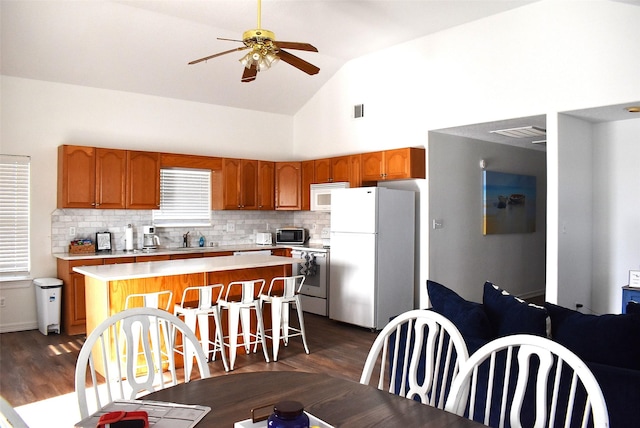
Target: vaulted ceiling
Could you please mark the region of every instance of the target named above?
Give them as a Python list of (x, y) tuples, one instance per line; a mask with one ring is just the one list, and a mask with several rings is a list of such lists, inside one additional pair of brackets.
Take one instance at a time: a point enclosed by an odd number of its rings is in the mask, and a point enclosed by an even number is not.
[(241, 46), (239, 42), (221, 41), (216, 38), (241, 39), (243, 31), (255, 28), (257, 23), (257, 0), (181, 0), (83, 1), (52, 0), (42, 1), (1, 0), (1, 72), (5, 75), (159, 96), (288, 115), (295, 114), (346, 62), (372, 52), (527, 4), (538, 0), (357, 0), (263, 0), (261, 26), (274, 32), (277, 40), (307, 42), (318, 48), (318, 53), (289, 50), (293, 54), (320, 67), (319, 75), (310, 76), (281, 61), (271, 69), (260, 73), (254, 82), (241, 84), (242, 66), (239, 60), (245, 52), (236, 52), (194, 65), (186, 65), (189, 61)]

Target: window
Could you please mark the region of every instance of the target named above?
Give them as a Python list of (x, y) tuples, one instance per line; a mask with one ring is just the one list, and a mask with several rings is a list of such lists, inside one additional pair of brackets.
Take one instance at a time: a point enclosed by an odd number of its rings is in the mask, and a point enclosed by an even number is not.
[(173, 168), (168, 169), (161, 169), (160, 182), (160, 210), (153, 210), (153, 222), (155, 226), (211, 226), (211, 170)]
[(28, 277), (30, 273), (29, 231), (30, 187), (30, 157), (24, 156), (0, 155), (0, 279), (6, 280), (23, 279)]

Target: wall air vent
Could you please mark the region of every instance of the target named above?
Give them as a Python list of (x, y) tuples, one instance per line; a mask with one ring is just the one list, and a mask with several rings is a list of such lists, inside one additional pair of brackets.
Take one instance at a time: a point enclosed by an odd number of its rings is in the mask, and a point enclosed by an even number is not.
[(514, 138), (526, 138), (533, 137), (546, 136), (546, 130), (538, 127), (532, 126), (524, 126), (526, 127), (521, 127), (490, 131), (492, 133)]
[(354, 118), (362, 118), (364, 115), (364, 104), (359, 104), (354, 106)]

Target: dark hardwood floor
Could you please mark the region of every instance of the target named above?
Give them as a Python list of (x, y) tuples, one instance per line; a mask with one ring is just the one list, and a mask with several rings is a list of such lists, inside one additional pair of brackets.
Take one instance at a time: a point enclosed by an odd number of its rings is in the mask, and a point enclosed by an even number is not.
[[(15, 407), (74, 392), (74, 373), (77, 356), (84, 341), (84, 336), (70, 336), (63, 334), (42, 335), (38, 330), (0, 334), (0, 394)], [(377, 334), (366, 329), (333, 321), (321, 316), (305, 313), (305, 323), (310, 354), (305, 354), (300, 337), (292, 338), (288, 347), (280, 347), (278, 362), (266, 363), (261, 352), (245, 355), (239, 352), (234, 372), (225, 373), (220, 359), (209, 363), (212, 376), (219, 376), (242, 372), (265, 371), (286, 371), (297, 370), (311, 372), (328, 373), (335, 376), (358, 381), (368, 352)]]

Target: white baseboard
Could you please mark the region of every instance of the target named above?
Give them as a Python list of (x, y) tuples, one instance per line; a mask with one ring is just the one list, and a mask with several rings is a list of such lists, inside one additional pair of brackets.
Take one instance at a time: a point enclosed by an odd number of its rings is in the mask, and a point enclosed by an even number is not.
[(12, 323), (8, 324), (0, 325), (0, 333), (5, 333), (22, 331), (39, 329), (37, 322), (26, 322), (24, 323)]

